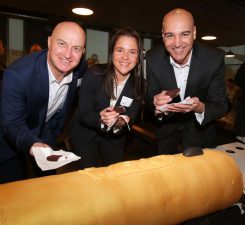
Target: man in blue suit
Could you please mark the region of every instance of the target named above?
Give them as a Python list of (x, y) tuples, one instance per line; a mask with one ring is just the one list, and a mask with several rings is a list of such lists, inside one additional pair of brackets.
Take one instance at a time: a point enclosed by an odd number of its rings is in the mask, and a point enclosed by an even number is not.
[[(196, 27), (191, 13), (183, 9), (175, 9), (164, 15), (162, 26), (162, 30), (163, 44), (149, 51), (146, 57), (146, 65), (148, 84), (148, 102), (152, 107), (159, 120), (157, 124), (156, 134), (159, 154), (174, 154), (186, 148), (194, 146), (198, 146), (202, 148), (213, 146), (215, 137), (215, 120), (225, 114), (228, 108), (224, 72), (224, 53), (220, 50), (209, 46), (194, 42), (196, 38)], [(176, 97), (172, 96), (167, 91), (180, 88), (180, 93), (176, 93)], [(186, 99), (189, 96), (189, 104), (183, 104), (177, 103)], [(179, 145), (183, 148), (178, 149)], [(175, 104), (169, 104), (171, 101)]]
[(85, 32), (78, 24), (69, 21), (60, 23), (56, 26), (48, 40), (48, 49), (40, 52), (31, 54), (17, 60), (5, 70), (4, 74), (1, 97), (0, 108), (1, 131), (0, 132), (0, 183), (19, 180), (27, 178), (26, 159), (32, 155), (31, 147), (48, 147), (55, 148), (57, 136), (60, 134), (66, 120), (68, 112), (71, 106), (81, 81), (81, 77), (86, 67), (81, 59), (85, 49)]

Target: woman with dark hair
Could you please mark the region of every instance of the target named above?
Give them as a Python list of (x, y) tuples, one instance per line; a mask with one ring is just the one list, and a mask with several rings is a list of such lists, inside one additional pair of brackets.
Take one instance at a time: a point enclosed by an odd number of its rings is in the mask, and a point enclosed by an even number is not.
[(130, 28), (121, 28), (111, 37), (109, 48), (109, 60), (108, 64), (98, 65), (91, 66), (85, 74), (81, 86), (79, 100), (79, 108), (71, 125), (70, 132), (70, 140), (73, 151), (81, 157), (79, 169), (97, 166), (106, 166), (123, 160), (123, 155), (126, 142), (127, 133), (134, 122), (146, 92), (146, 83), (143, 74), (143, 49), (141, 40), (137, 32)]

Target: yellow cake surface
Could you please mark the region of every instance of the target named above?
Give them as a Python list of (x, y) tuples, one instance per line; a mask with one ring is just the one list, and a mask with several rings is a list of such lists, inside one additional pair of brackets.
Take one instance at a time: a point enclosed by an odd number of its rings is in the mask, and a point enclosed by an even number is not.
[(243, 189), (242, 175), (239, 168), (233, 158), (220, 151), (205, 149), (203, 155), (191, 157), (186, 157), (181, 154), (156, 156), (151, 158), (124, 162), (101, 168), (91, 168), (70, 173), (16, 182), (0, 185), (0, 225), (122, 225), (173, 225), (229, 207), (240, 199)]

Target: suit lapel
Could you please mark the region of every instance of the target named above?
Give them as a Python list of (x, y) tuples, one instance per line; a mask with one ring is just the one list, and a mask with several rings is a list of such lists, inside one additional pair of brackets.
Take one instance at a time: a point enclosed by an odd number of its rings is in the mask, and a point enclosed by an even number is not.
[(39, 120), (41, 123), (45, 123), (46, 116), (47, 112), (49, 95), (49, 80), (47, 64), (47, 54), (42, 55), (44, 56), (40, 56), (39, 61), (37, 62), (35, 70), (36, 70), (36, 80), (35, 78), (36, 83), (36, 85), (35, 83), (37, 93), (36, 96), (38, 96), (38, 100), (34, 102), (36, 106), (33, 107), (34, 110), (38, 110), (36, 111), (41, 113), (39, 113)]
[(69, 108), (69, 107), (72, 103), (72, 99), (74, 95), (75, 90), (76, 92), (77, 87), (78, 83), (77, 85), (78, 80), (77, 77), (77, 73), (75, 73), (77, 72), (73, 73), (73, 77), (72, 81), (69, 85), (67, 96), (64, 104), (63, 109), (65, 109)]
[[(159, 84), (162, 88), (164, 90), (168, 90), (177, 88), (177, 84), (175, 76), (173, 67), (170, 63), (170, 58), (169, 56), (163, 48), (163, 56), (162, 54), (159, 58), (161, 59), (164, 58), (164, 60), (160, 61), (159, 66), (157, 69), (160, 72), (155, 74), (159, 74), (158, 80)], [(164, 77), (164, 79), (161, 78)]]
[(198, 88), (198, 82), (200, 79), (201, 74), (200, 69), (201, 67), (202, 69), (201, 61), (198, 54), (197, 55), (196, 48), (194, 48), (193, 51), (192, 57), (191, 59), (190, 68), (189, 72), (188, 77), (185, 94), (185, 98), (189, 96), (194, 97), (192, 96), (191, 96), (195, 89)]

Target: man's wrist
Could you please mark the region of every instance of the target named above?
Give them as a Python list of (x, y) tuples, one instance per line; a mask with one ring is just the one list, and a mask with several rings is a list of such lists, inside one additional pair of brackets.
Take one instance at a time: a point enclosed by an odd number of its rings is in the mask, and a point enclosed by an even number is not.
[(200, 114), (204, 112), (205, 112), (205, 104), (201, 102), (199, 102), (195, 110), (195, 113), (199, 113)]

